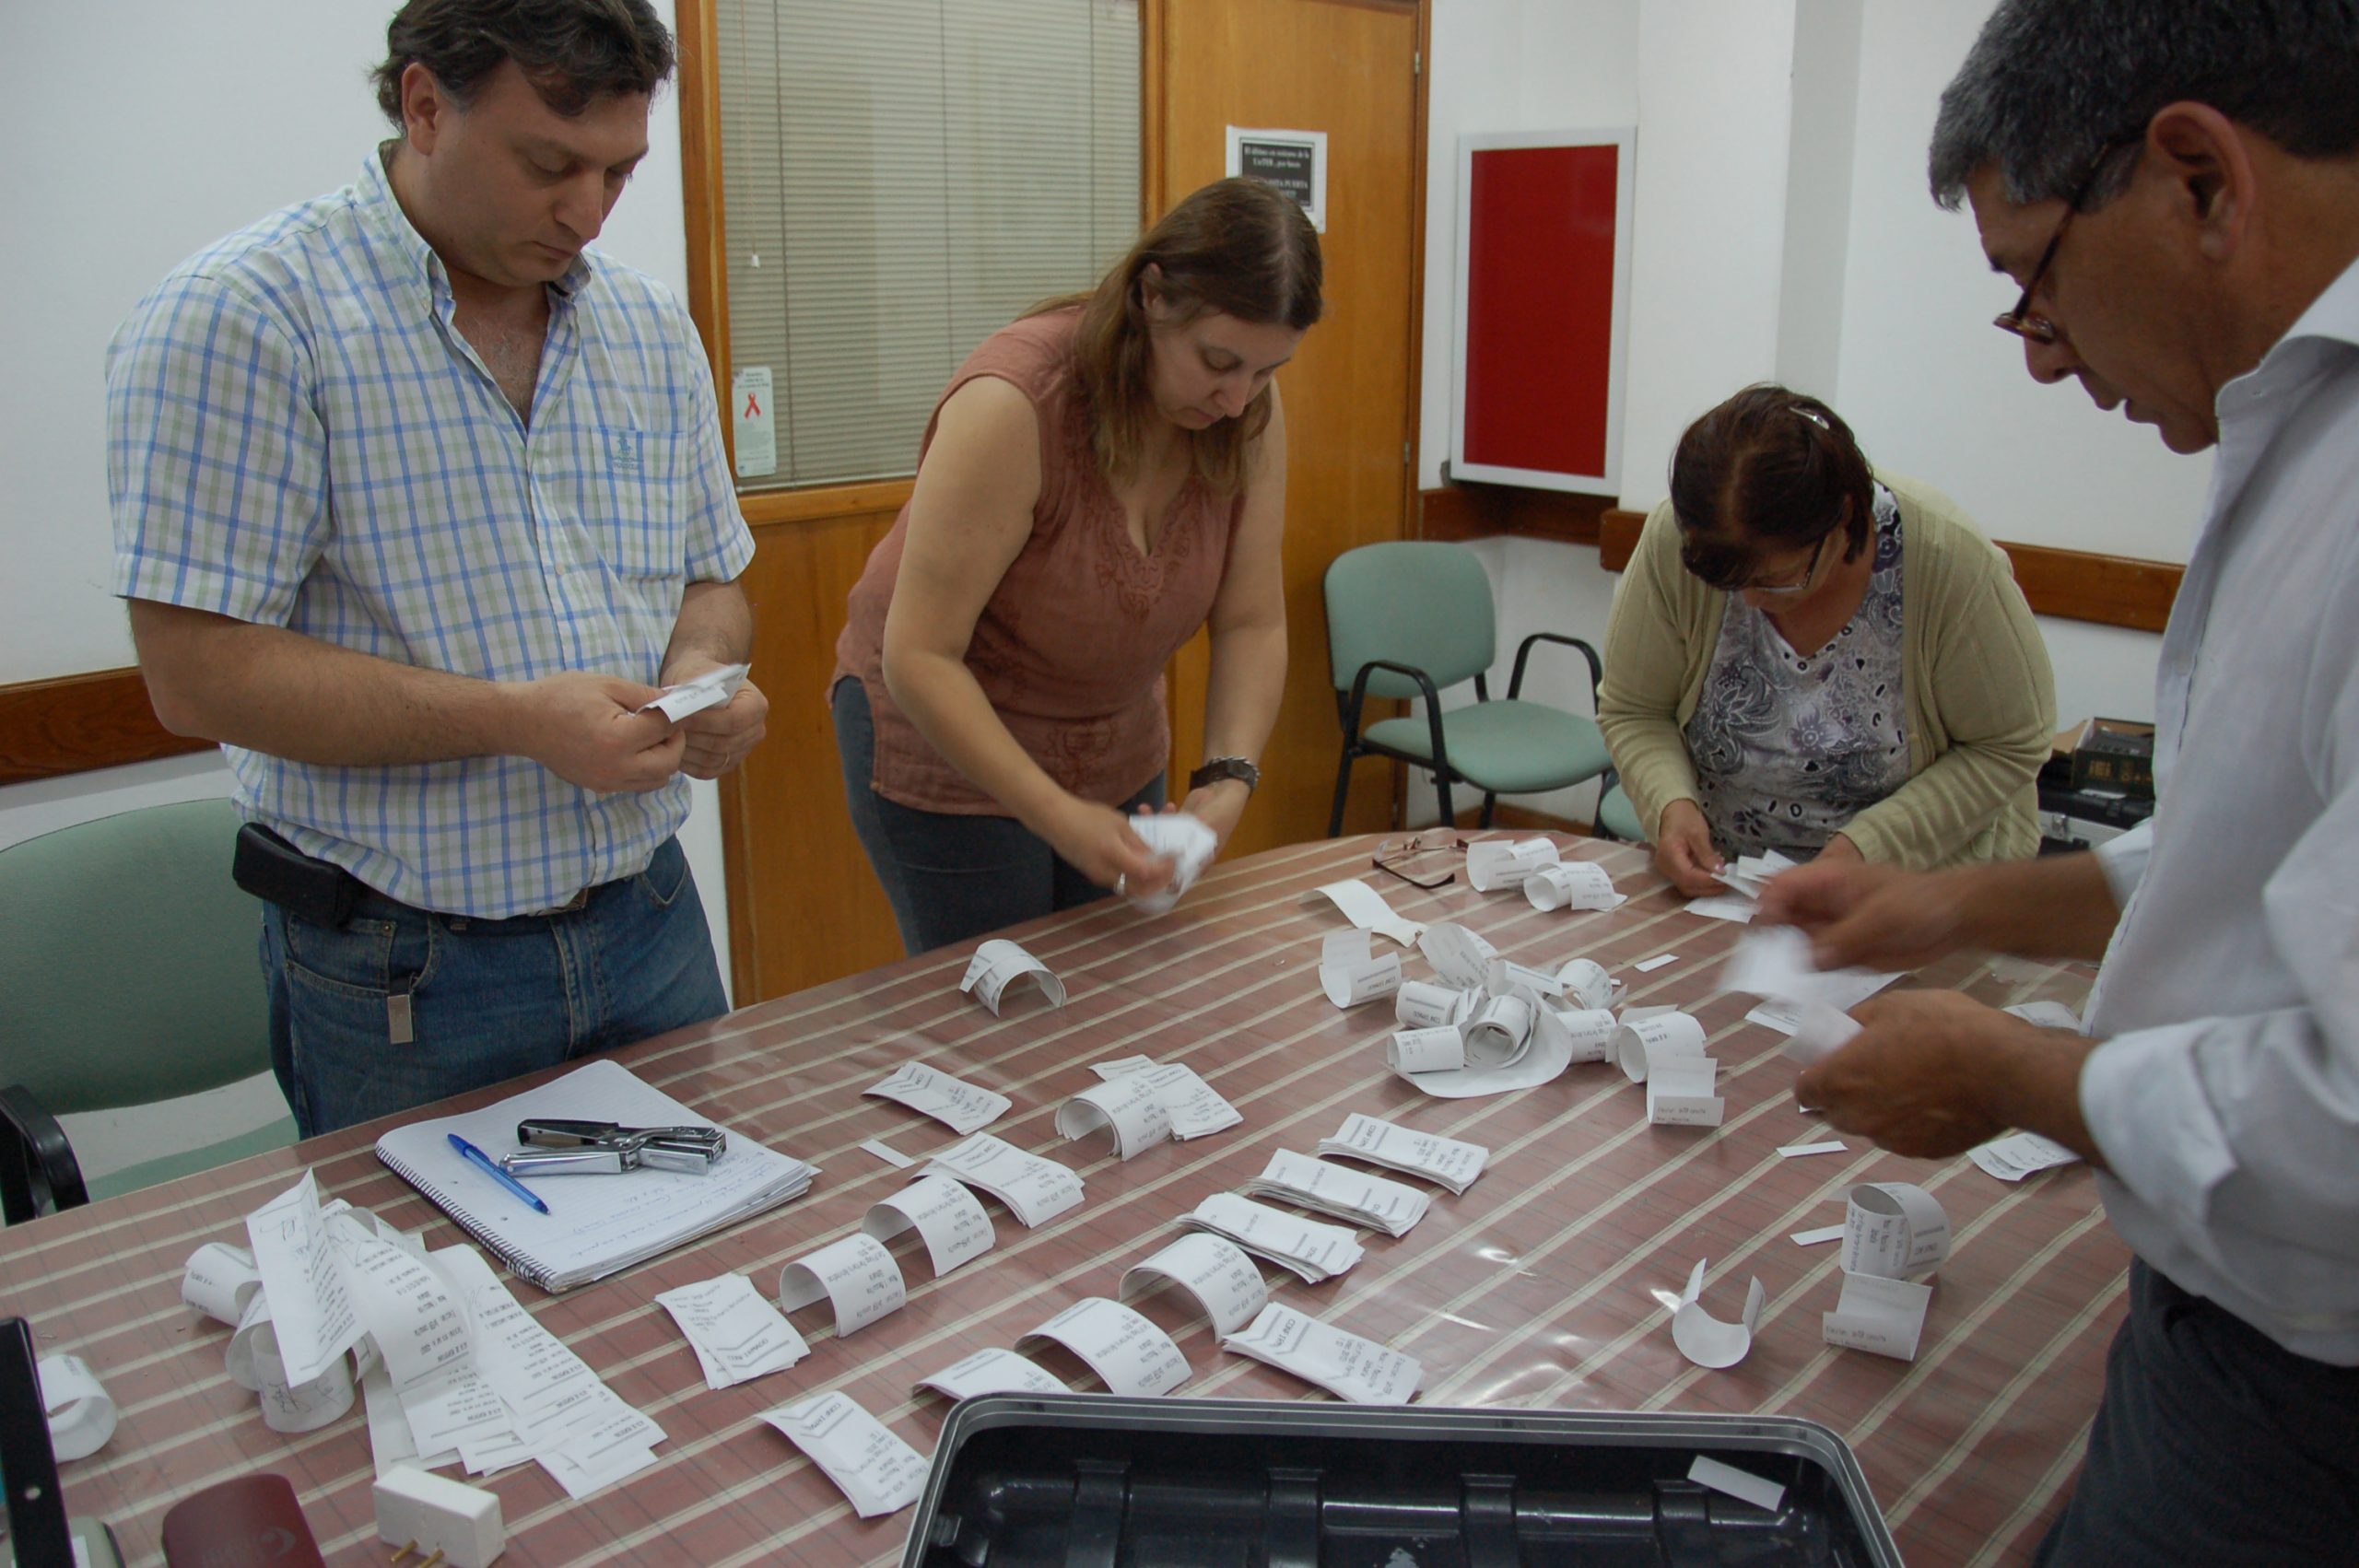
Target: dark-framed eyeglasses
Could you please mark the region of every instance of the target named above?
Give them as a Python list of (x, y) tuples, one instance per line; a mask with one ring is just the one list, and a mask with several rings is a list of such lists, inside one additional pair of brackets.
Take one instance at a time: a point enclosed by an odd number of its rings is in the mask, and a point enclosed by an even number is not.
[(1454, 882), (1457, 872), (1431, 857), (1464, 854), (1465, 841), (1458, 833), (1443, 830), (1430, 830), (1421, 834), (1381, 841), (1373, 856), (1373, 867), (1421, 889), (1433, 890)]
[(1814, 548), (1809, 563), (1800, 579), (1791, 582), (1773, 583), (1751, 580), (1741, 585), (1739, 591), (1747, 591), (1765, 596), (1784, 597), (1803, 594), (1813, 586), (1824, 563), (1827, 544), (1841, 532), (1839, 527), (1823, 535)]
[(2074, 216), (2094, 191), (2108, 161), (2118, 152), (2143, 140), (2143, 132), (2108, 138), (2101, 146), (2070, 199), (2013, 308), (1992, 319), (1995, 327), (2042, 346), (2056, 344), (2061, 335), (2054, 322), (2030, 310), (2032, 298), (2054, 260)]

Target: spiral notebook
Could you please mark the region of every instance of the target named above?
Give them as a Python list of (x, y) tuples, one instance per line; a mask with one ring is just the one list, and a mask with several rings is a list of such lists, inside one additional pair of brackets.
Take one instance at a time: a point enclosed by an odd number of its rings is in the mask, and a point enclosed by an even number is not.
[(496, 1159), (519, 1148), (514, 1132), (519, 1120), (537, 1117), (601, 1120), (640, 1127), (709, 1124), (705, 1119), (610, 1059), (597, 1059), (552, 1082), (472, 1112), (413, 1123), (384, 1133), (374, 1145), (380, 1161), (433, 1201), (518, 1275), (552, 1293), (596, 1280), (804, 1194), (818, 1168), (731, 1132), (726, 1152), (707, 1175), (645, 1169), (613, 1175), (570, 1175), (535, 1179), (529, 1186), (549, 1206), (549, 1214), (537, 1213), (451, 1147), (447, 1135), (454, 1132)]

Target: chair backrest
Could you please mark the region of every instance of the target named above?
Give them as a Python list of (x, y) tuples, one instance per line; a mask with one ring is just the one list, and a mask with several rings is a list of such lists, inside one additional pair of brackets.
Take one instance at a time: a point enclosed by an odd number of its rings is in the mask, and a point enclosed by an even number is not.
[(269, 1068), (267, 998), (257, 958), (261, 905), (230, 878), (239, 814), (227, 800), (148, 807), (80, 824), (0, 848), (0, 1083), (24, 1083), (53, 1115), (151, 1103), (235, 1082)]
[[(1367, 545), (1345, 552), (1332, 562), (1323, 579), (1332, 682), (1338, 691), (1347, 691), (1360, 667), (1371, 660), (1387, 660), (1426, 670), (1438, 691), (1488, 671), (1496, 659), (1496, 633), (1490, 580), (1478, 557), (1463, 545), (1442, 542), (1401, 542)], [(1370, 696), (1402, 698), (1419, 696), (1415, 683), (1384, 671), (1372, 673), (1367, 689)]]

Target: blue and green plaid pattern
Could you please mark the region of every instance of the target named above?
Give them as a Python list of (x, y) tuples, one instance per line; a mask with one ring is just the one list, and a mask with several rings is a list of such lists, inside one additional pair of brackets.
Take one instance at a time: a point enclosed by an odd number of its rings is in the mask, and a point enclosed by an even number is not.
[[(279, 626), (378, 657), (502, 682), (584, 669), (653, 683), (688, 581), (734, 579), (753, 556), (724, 454), (709, 369), (687, 312), (659, 282), (592, 252), (558, 283), (529, 429), (454, 326), (447, 272), (394, 200), (378, 154), (355, 185), (267, 217), (183, 263), (131, 313), (108, 352), (109, 472), (116, 544), (115, 592)], [(584, 886), (635, 873), (687, 817), (686, 778), (647, 795), (581, 790), (521, 756), (492, 756), (400, 766), (320, 766), (226, 746), (243, 812), (404, 903), (488, 919), (555, 907)]]

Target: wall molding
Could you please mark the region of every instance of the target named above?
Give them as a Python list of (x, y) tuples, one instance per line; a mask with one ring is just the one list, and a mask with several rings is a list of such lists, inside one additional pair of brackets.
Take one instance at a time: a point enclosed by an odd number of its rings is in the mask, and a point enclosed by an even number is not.
[(0, 784), (15, 784), (214, 749), (214, 742), (172, 734), (157, 719), (143, 678), (135, 667), (130, 667), (0, 686)]
[[(2185, 568), (2177, 563), (2001, 541), (2027, 602), (2035, 614), (2154, 633), (2163, 631)], [(1490, 495), (1512, 486), (1455, 485), (1421, 492), (1423, 537), (1459, 540), (1502, 535), (1541, 537), (1596, 546), (1604, 570), (1625, 570), (1647, 515), (1606, 505), (1602, 498), (1538, 491), (1512, 492), (1524, 498), (1515, 501)]]

